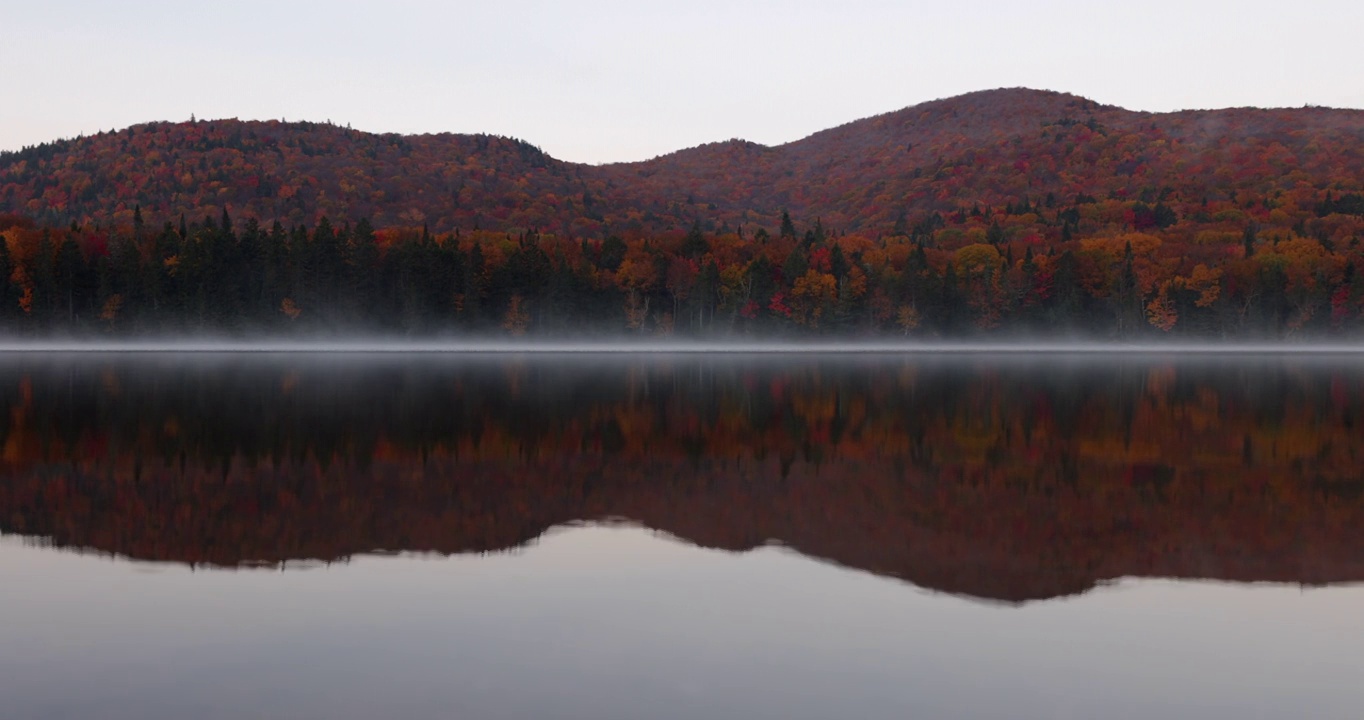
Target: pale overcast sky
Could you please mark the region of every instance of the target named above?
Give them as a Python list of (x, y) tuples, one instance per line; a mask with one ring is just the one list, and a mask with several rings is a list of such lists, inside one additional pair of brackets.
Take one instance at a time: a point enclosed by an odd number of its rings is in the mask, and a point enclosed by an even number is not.
[(1067, 91), (1134, 109), (1161, 110), (1252, 105), (1364, 107), (1364, 3), (1357, 0), (1080, 2), (1075, 0), (892, 2), (886, 0), (572, 1), (246, 0), (207, 3), (188, 0), (0, 0), (0, 150), (153, 120), (226, 117), (331, 121), (374, 132), (486, 132), (523, 138), (561, 159), (586, 162), (637, 160), (706, 142), (738, 137), (773, 145), (855, 119), (973, 90), (1020, 86)]

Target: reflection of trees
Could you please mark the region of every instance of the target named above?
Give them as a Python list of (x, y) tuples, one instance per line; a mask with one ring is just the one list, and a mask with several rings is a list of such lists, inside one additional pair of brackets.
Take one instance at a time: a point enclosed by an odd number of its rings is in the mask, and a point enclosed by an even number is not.
[(1241, 364), (1205, 368), (1139, 363), (1061, 366), (863, 359), (824, 363), (663, 360), (648, 364), (586, 358), (568, 361), (498, 360), (482, 364), (231, 362), (10, 366), (0, 375), (1, 529), (70, 545), (152, 559), (225, 565), (304, 558), (333, 559), (377, 549), (458, 552), (497, 550), (528, 542), (554, 523), (623, 516), (707, 546), (744, 550), (775, 538), (805, 553), (947, 591), (1014, 600), (1079, 592), (1108, 577), (1152, 575), (1319, 583), (1364, 579), (1364, 484), (1359, 473), (1364, 390), (1355, 371)]

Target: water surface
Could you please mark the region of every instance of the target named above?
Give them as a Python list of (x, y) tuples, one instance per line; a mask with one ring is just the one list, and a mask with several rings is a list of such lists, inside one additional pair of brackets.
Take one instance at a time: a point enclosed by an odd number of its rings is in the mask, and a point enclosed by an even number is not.
[(1364, 582), (1364, 365), (1348, 356), (853, 355), (339, 355), (18, 354), (0, 358), (0, 693), (14, 717), (607, 717), (1358, 717), (1364, 702), (1356, 681)]

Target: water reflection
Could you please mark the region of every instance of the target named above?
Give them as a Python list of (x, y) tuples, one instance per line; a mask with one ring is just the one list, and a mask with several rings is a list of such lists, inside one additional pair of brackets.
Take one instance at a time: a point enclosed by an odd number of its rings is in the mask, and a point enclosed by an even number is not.
[(711, 358), (547, 357), (426, 358), (58, 357), (9, 359), (0, 365), (0, 530), (59, 546), (159, 561), (222, 566), (335, 561), (378, 551), (469, 553), (515, 549), (559, 524), (618, 517), (705, 547), (744, 551), (776, 541), (811, 556), (942, 591), (1013, 603), (1080, 593), (1111, 579), (1134, 576), (1327, 584), (1364, 580), (1363, 369), (1337, 361), (1137, 358)]

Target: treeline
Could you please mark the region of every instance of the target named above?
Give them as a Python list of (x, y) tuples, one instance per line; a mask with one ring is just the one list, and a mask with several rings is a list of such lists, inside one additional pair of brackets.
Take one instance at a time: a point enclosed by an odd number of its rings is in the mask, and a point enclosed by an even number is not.
[(327, 333), (629, 334), (703, 336), (800, 334), (953, 337), (998, 333), (1073, 333), (1101, 337), (1188, 336), (1263, 337), (1346, 335), (1362, 329), (1364, 284), (1358, 276), (1360, 218), (1338, 214), (1354, 197), (1327, 198), (1313, 224), (1264, 228), (1236, 217), (1183, 219), (1163, 202), (1098, 201), (1080, 195), (1068, 204), (1049, 198), (927, 215), (877, 237), (826, 230), (818, 219), (801, 225), (784, 213), (779, 227), (705, 233), (699, 221), (683, 232), (578, 239), (535, 232), (454, 231), (435, 235), (424, 228), (373, 228), (366, 220), (336, 224), (324, 218), (312, 226), (236, 222), (227, 214), (151, 227), (136, 210), (131, 227), (43, 227), (19, 216), (0, 217), (0, 325), (18, 334)]

